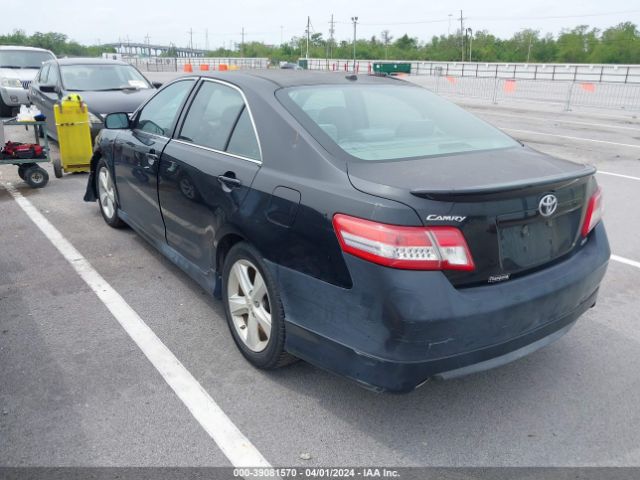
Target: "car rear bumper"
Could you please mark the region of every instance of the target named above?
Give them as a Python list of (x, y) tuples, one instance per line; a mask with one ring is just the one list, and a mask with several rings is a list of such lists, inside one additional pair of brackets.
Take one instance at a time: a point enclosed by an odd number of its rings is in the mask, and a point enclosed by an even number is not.
[(345, 254), (353, 280), (352, 289), (343, 289), (300, 273), (271, 264), (280, 284), (287, 325), (286, 347), (289, 352), (317, 366), (348, 377), (374, 389), (401, 392), (409, 391), (430, 378), (451, 378), (507, 363), (551, 342), (566, 332), (581, 314), (595, 304), (599, 285), (606, 271), (610, 252), (604, 227), (601, 223), (591, 234), (588, 242), (569, 258), (544, 270), (503, 283), (456, 290), (442, 273), (396, 270), (377, 266)]
[(0, 90), (0, 95), (5, 105), (15, 107), (19, 106), (23, 104), (27, 105), (29, 104), (28, 95), (27, 97), (28, 91), (22, 88), (1, 87)]

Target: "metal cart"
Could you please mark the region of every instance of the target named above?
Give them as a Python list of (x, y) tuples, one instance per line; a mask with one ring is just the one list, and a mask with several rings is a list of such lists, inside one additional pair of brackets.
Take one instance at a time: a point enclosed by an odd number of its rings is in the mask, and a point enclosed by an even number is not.
[(48, 182), (49, 176), (46, 170), (36, 164), (51, 161), (50, 151), (47, 133), (46, 121), (17, 121), (16, 118), (2, 121), (1, 129), (5, 126), (24, 126), (27, 131), (29, 126), (33, 126), (35, 144), (40, 145), (40, 134), (44, 142), (42, 156), (35, 158), (19, 158), (7, 156), (0, 152), (0, 165), (12, 164), (18, 166), (18, 174), (25, 182), (33, 188), (43, 188)]

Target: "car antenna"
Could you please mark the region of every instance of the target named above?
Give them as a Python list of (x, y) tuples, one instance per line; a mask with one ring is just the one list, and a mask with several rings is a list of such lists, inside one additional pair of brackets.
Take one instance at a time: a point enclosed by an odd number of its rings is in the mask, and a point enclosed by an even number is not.
[(347, 75), (344, 77), (348, 80), (353, 81), (357, 81), (358, 78), (356, 74), (350, 74), (352, 75)]

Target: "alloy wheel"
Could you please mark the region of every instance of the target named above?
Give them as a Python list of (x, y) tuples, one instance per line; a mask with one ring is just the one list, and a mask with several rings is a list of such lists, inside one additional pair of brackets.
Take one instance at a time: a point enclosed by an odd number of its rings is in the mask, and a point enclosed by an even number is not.
[(98, 176), (98, 185), (100, 205), (106, 217), (110, 219), (115, 215), (115, 192), (113, 183), (108, 168), (104, 166), (100, 170)]
[(230, 314), (237, 333), (242, 342), (253, 352), (262, 352), (267, 346), (271, 333), (271, 326), (272, 322), (270, 301), (268, 291), (264, 279), (254, 264), (245, 259), (239, 259), (230, 269), (227, 288), (227, 300)]

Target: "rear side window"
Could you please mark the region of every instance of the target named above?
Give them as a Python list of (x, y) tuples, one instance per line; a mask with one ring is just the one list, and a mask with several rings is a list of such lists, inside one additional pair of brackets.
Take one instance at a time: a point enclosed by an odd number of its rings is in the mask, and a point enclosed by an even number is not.
[(245, 107), (242, 112), (231, 137), (227, 148), (227, 152), (256, 160), (260, 160), (260, 155), (258, 143), (256, 138), (248, 111)]
[(179, 109), (193, 85), (194, 80), (186, 80), (174, 83), (166, 87), (153, 97), (145, 106), (138, 117), (137, 128), (146, 132), (167, 137), (171, 135), (171, 129)]
[(215, 82), (205, 81), (200, 88), (189, 109), (178, 138), (185, 141), (222, 152), (226, 152), (256, 160), (260, 159), (258, 143), (248, 110), (240, 93), (234, 88)]
[(199, 145), (221, 151), (225, 150), (231, 133), (237, 122), (244, 107), (242, 96), (233, 88), (215, 82), (204, 82), (200, 88), (189, 109), (180, 133), (179, 139)]

